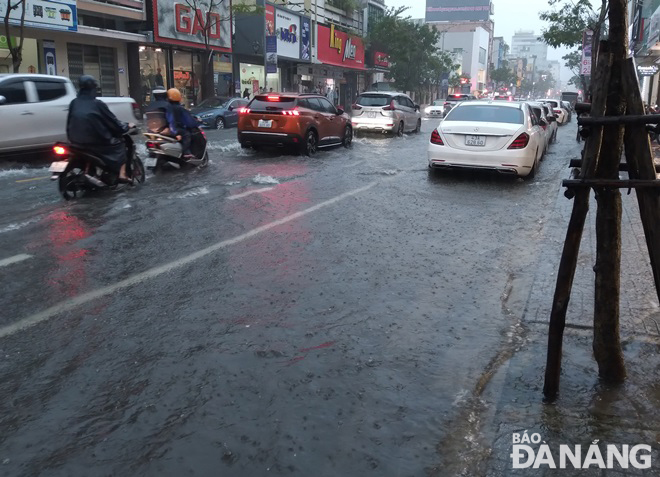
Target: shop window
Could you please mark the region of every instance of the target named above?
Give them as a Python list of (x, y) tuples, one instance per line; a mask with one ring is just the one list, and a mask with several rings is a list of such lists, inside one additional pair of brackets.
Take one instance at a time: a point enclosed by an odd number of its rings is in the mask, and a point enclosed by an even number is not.
[(168, 71), (167, 62), (167, 56), (166, 52), (160, 48), (140, 46), (139, 51), (142, 94), (142, 103), (144, 107), (149, 104), (153, 98), (151, 92), (158, 87), (168, 89), (167, 72)]
[(86, 74), (94, 76), (99, 81), (100, 95), (109, 96), (116, 96), (118, 93), (116, 72), (117, 70), (115, 52), (113, 48), (90, 45), (84, 45), (69, 43), (67, 48), (69, 67), (69, 77), (76, 85), (80, 76)]
[(5, 104), (15, 104), (26, 103), (27, 99), (25, 87), (23, 81), (19, 81), (7, 84), (6, 83), (0, 86), (0, 96), (4, 96), (6, 100)]
[(49, 101), (57, 99), (62, 97), (67, 94), (66, 88), (64, 83), (60, 81), (37, 80), (33, 80), (36, 87), (39, 99), (39, 101)]

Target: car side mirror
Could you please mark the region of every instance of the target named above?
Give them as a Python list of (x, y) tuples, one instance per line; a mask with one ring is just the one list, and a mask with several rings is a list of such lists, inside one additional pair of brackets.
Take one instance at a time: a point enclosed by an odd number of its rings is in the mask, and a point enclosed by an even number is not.
[(0, 95), (0, 105), (2, 105), (6, 103), (6, 98), (4, 96)]
[(416, 112), (420, 111), (420, 106), (417, 104), (415, 104), (415, 111), (418, 111)]
[(232, 105), (231, 104), (228, 108), (228, 111), (232, 111), (234, 110), (234, 106)]
[(345, 111), (341, 108), (338, 108), (336, 113), (339, 117), (339, 115), (343, 115)]

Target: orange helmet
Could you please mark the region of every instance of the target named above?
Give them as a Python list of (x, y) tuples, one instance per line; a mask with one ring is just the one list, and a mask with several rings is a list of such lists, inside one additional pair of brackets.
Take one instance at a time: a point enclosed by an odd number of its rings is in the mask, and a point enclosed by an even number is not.
[(181, 92), (176, 88), (170, 88), (167, 92), (167, 99), (173, 102), (180, 102), (182, 98)]

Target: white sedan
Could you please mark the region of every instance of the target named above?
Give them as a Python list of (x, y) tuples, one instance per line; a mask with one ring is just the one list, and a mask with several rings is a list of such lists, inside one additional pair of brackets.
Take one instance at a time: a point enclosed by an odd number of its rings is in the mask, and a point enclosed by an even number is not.
[(425, 115), (429, 118), (434, 117), (442, 118), (444, 111), (444, 106), (445, 100), (434, 100), (433, 103), (426, 107), (424, 111)]
[(491, 170), (521, 177), (534, 177), (543, 153), (545, 144), (544, 132), (528, 104), (517, 102), (483, 101), (462, 102), (452, 109), (441, 124), (432, 133), (428, 148), (429, 169), (450, 169), (457, 168)]
[(568, 113), (561, 104), (558, 100), (550, 99), (541, 99), (537, 101), (543, 103), (544, 103), (549, 105), (552, 109), (557, 119), (558, 124), (565, 124), (568, 120)]

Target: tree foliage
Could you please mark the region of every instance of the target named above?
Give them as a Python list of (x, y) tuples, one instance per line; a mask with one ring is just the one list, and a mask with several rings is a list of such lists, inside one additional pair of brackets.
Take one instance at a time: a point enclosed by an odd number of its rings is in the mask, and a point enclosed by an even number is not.
[[(25, 16), (27, 0), (0, 0), (1, 1), (7, 1), (5, 15), (3, 20), (5, 29), (5, 34), (10, 55), (12, 59), (12, 64), (14, 73), (18, 73), (22, 60), (22, 53), (24, 36)], [(18, 28), (19, 34), (18, 38), (12, 38), (10, 28), (10, 17), (11, 13), (20, 8), (21, 16)]]
[(509, 64), (508, 60), (502, 60), (500, 66), (496, 69), (491, 68), (491, 72), (490, 76), (491, 80), (495, 83), (496, 87), (504, 86), (508, 86), (512, 83), (516, 84), (517, 80), (517, 75), (513, 70), (513, 66)]
[(442, 73), (449, 73), (457, 68), (453, 63), (451, 56), (443, 52), (438, 51), (437, 45), (441, 34), (435, 29), (427, 25), (417, 25), (411, 21), (410, 17), (402, 17), (407, 7), (389, 9), (371, 28), (366, 39), (367, 44), (382, 51), (388, 52), (391, 65), (389, 77), (394, 80), (396, 88), (405, 91), (421, 92), (425, 86), (439, 84)]

